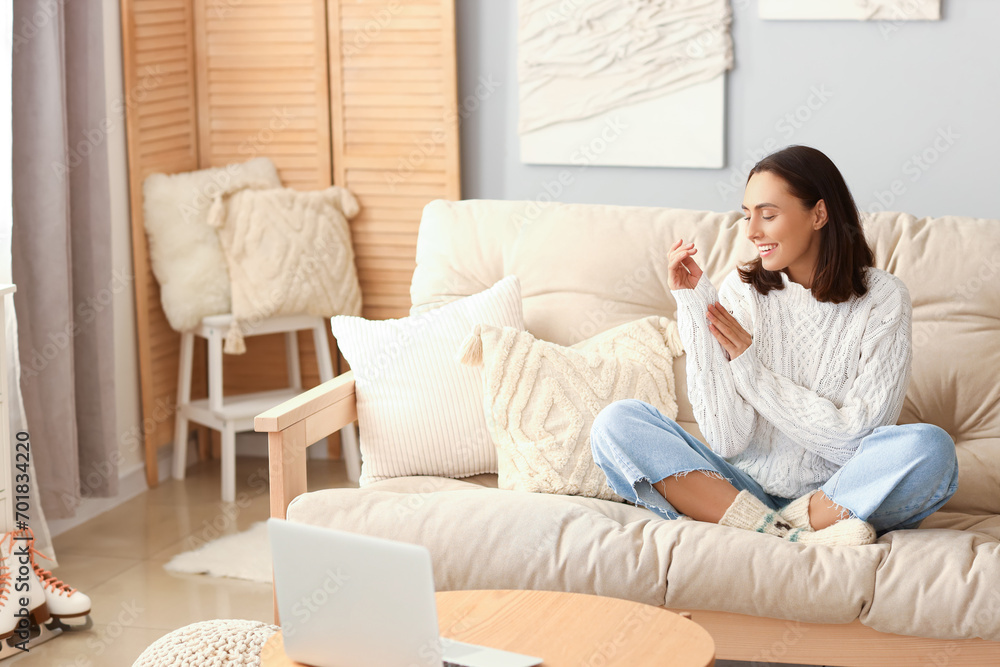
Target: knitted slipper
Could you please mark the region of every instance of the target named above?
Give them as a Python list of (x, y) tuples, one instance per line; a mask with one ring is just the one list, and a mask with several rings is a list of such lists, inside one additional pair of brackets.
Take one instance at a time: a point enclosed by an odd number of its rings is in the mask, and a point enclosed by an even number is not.
[(809, 520), (809, 506), (812, 496), (820, 490), (816, 489), (792, 501), (778, 511), (788, 523), (795, 527), (809, 531), (815, 531)]

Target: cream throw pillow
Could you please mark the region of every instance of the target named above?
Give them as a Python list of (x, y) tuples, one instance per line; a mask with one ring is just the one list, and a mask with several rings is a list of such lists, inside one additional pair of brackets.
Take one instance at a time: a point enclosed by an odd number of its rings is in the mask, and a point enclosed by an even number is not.
[(179, 332), (197, 327), (203, 317), (231, 312), (230, 283), (225, 259), (216, 231), (208, 223), (208, 214), (215, 196), (245, 188), (278, 188), (282, 185), (274, 164), (268, 157), (258, 157), (243, 163), (234, 163), (221, 167), (172, 174), (152, 173), (143, 181), (143, 217), (148, 243), (150, 264), (159, 286), (162, 308), (171, 327)]
[(486, 421), (498, 454), (498, 488), (535, 492), (576, 495), (624, 501), (608, 487), (606, 476), (593, 460), (590, 444), (590, 430), (596, 416), (604, 407), (617, 400), (635, 398), (649, 402), (670, 418), (675, 418), (678, 412), (672, 359), (684, 353), (675, 321), (652, 316), (618, 326), (568, 348), (534, 338), (529, 332), (478, 323), (459, 351), (459, 358), (468, 365), (481, 365)]
[(361, 314), (362, 300), (348, 221), (360, 211), (356, 198), (345, 188), (333, 186), (321, 190), (301, 191), (289, 188), (258, 190), (247, 189), (217, 197), (209, 214), (209, 223), (216, 227), (227, 262), (231, 284), (233, 321), (223, 350), (237, 355), (246, 351), (243, 337), (255, 324), (272, 317), (305, 314), (325, 317)]
[(399, 319), (367, 320), (359, 317), (339, 316), (331, 319), (332, 330), (341, 351), (354, 372), (362, 462), (360, 486), (388, 478), (415, 475), (432, 475), (458, 478), (497, 471), (497, 457), (483, 411), (483, 391), (479, 370), (462, 365), (455, 357), (455, 351), (477, 321), (518, 330), (523, 328), (519, 280), (511, 274), (484, 291), (418, 315)]

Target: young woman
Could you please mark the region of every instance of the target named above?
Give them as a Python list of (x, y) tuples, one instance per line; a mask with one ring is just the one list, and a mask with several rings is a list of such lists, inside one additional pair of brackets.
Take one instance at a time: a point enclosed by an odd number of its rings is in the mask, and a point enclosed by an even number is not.
[(911, 373), (911, 300), (905, 284), (891, 273), (874, 267), (874, 254), (866, 242), (856, 205), (839, 170), (826, 155), (811, 147), (791, 146), (763, 159), (750, 171), (743, 201), (747, 237), (757, 246), (759, 257), (727, 274), (718, 292), (694, 260), (697, 248), (681, 239), (671, 247), (668, 262), (669, 287), (678, 305), (676, 319), (687, 356), (688, 395), (708, 447), (645, 401), (621, 400), (606, 407), (595, 420), (590, 438), (594, 457), (615, 493), (668, 519), (689, 518), (756, 531), (807, 544), (866, 545), (888, 530), (917, 527), (923, 518), (940, 508), (957, 490), (958, 469), (954, 442), (945, 430), (928, 423), (897, 425)]

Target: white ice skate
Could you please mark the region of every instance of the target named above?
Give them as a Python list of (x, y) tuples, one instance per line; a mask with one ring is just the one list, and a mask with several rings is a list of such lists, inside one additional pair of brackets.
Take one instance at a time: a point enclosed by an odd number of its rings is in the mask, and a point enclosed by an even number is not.
[(11, 576), (11, 570), (8, 564), (8, 557), (6, 545), (6, 539), (0, 545), (0, 643), (14, 634), (19, 619), (15, 616), (18, 606), (17, 597), (14, 593), (14, 586)]
[[(0, 610), (0, 637), (8, 644), (24, 644), (39, 637), (43, 624), (50, 620), (45, 593), (41, 583), (31, 565), (31, 549), (26, 540), (17, 539), (16, 531), (6, 533), (0, 540)], [(0, 642), (4, 658), (11, 649)]]
[[(53, 618), (49, 628), (59, 627), (64, 630), (84, 630), (92, 627), (92, 620), (89, 615), (91, 611), (91, 600), (87, 595), (63, 582), (49, 571), (39, 567), (35, 556), (50, 560), (47, 556), (34, 548), (34, 536), (29, 526), (22, 531), (15, 531), (16, 542), (26, 544), (29, 559), (35, 577), (39, 583), (39, 587), (43, 592), (48, 614)], [(66, 623), (64, 619), (79, 619), (83, 622)]]

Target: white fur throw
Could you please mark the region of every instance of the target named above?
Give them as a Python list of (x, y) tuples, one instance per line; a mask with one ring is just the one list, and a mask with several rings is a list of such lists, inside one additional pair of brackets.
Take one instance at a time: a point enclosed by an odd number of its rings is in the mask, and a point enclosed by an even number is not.
[(275, 316), (306, 314), (327, 317), (338, 315), (361, 315), (362, 303), (348, 221), (359, 212), (359, 204), (346, 188), (333, 186), (319, 191), (299, 191), (289, 188), (262, 190), (245, 190), (216, 197), (208, 222), (217, 228), (228, 266), (232, 289), (233, 322), (224, 347), (225, 352), (235, 354), (245, 353), (243, 335), (250, 332), (255, 324)]
[(224, 256), (215, 230), (207, 224), (208, 212), (215, 197), (221, 193), (248, 187), (276, 188), (282, 186), (275, 167), (270, 158), (258, 157), (243, 163), (236, 163), (223, 167), (173, 174), (153, 173), (146, 178), (143, 185), (143, 213), (148, 242), (151, 267), (159, 285), (162, 306), (170, 326), (177, 331), (191, 330), (206, 316), (230, 312), (230, 283)]
[(684, 352), (675, 320), (652, 316), (620, 325), (570, 347), (535, 339), (530, 333), (513, 328), (476, 325), (458, 353), (463, 364), (483, 366), (484, 407), (489, 430), (498, 454), (498, 488), (534, 492), (585, 496), (620, 501), (624, 500), (608, 487), (606, 476), (594, 462), (590, 446), (590, 432), (594, 419), (604, 407), (617, 400), (635, 398), (649, 402), (670, 418), (676, 418), (678, 410), (672, 360)]

